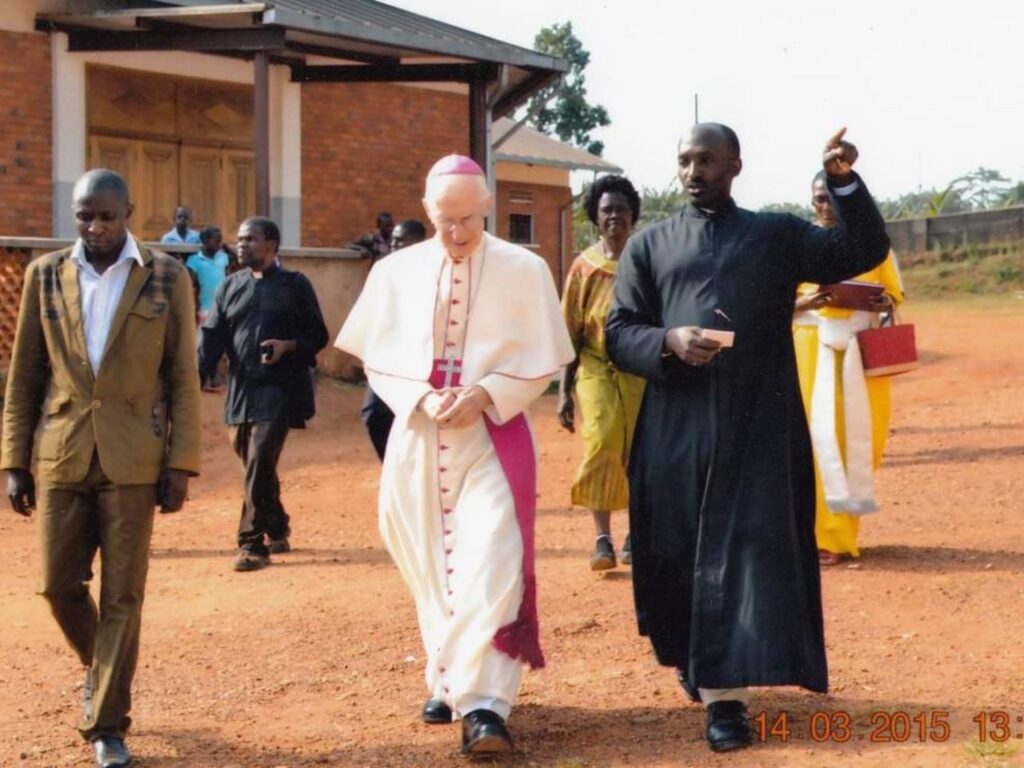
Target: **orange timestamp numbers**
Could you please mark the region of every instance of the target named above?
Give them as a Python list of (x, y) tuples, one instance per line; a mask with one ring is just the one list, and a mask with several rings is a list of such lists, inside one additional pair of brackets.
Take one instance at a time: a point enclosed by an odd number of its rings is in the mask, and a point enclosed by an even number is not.
[(1011, 739), (1021, 740), (1024, 736), (1024, 716), (1011, 716), (1008, 712), (1001, 710), (980, 711), (972, 718), (972, 722), (976, 724), (978, 729), (977, 737), (980, 742), (1005, 742)]
[[(792, 741), (808, 741), (816, 743), (843, 743), (858, 741), (880, 744), (946, 742), (951, 738), (950, 712), (942, 710), (927, 710), (916, 712), (879, 710), (868, 713), (866, 724), (844, 710), (818, 710), (811, 713), (806, 721), (786, 711), (775, 713), (760, 712), (750, 718), (755, 738), (761, 742), (774, 741), (785, 743)], [(986, 727), (998, 735), (1003, 734), (996, 726), (1002, 721), (993, 721), (990, 712)]]

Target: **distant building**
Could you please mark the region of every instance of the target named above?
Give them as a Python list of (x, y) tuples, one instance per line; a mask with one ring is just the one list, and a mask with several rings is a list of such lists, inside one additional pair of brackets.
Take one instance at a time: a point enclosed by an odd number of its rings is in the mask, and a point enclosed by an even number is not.
[(573, 242), (570, 177), (570, 171), (591, 171), (595, 173), (621, 173), (621, 168), (584, 150), (561, 143), (528, 126), (515, 128), (516, 124), (508, 118), (501, 118), (494, 123), (496, 195), (496, 233), (505, 239), (526, 245), (540, 254), (547, 260), (559, 284), (571, 264)]

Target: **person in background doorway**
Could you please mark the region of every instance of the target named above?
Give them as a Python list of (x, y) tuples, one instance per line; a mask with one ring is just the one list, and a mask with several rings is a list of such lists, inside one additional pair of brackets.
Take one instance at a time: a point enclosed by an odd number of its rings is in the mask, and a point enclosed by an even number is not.
[[(189, 256), (185, 263), (198, 288), (196, 296), (198, 324), (204, 322), (212, 306), (216, 290), (225, 278), (230, 258), (228, 253), (223, 247), (222, 231), (216, 227), (205, 227), (200, 232), (201, 250)], [(208, 379), (204, 377), (200, 383), (204, 392), (220, 392), (222, 388), (215, 373), (213, 378)]]
[(179, 206), (174, 212), (174, 227), (163, 235), (160, 242), (164, 244), (177, 244), (198, 245), (202, 243), (198, 231), (190, 228), (192, 221), (192, 209), (187, 206)]
[(199, 307), (200, 321), (205, 320), (213, 304), (216, 291), (226, 276), (226, 270), (230, 260), (227, 251), (222, 247), (223, 241), (221, 230), (217, 227), (204, 227), (200, 232), (201, 249), (189, 256), (185, 263), (186, 267), (195, 274), (200, 286), (199, 299)]

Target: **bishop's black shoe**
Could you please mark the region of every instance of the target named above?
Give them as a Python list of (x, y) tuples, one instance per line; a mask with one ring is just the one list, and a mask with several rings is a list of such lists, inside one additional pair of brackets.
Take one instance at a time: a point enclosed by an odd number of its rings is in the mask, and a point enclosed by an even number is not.
[(452, 721), (452, 710), (446, 703), (439, 699), (435, 698), (428, 698), (424, 704), (422, 709), (421, 716), (422, 722), (429, 724), (450, 724)]
[(484, 709), (478, 709), (467, 714), (462, 721), (462, 743), (461, 754), (472, 756), (487, 756), (510, 752), (513, 747), (512, 738), (501, 717), (492, 711)]
[(701, 703), (701, 697), (698, 689), (689, 682), (686, 677), (686, 671), (681, 668), (677, 668), (676, 672), (678, 681), (682, 688), (685, 694), (692, 703)]
[(706, 737), (711, 751), (722, 752), (746, 748), (752, 745), (752, 733), (748, 718), (746, 705), (739, 701), (728, 700), (711, 703), (707, 707), (707, 716)]

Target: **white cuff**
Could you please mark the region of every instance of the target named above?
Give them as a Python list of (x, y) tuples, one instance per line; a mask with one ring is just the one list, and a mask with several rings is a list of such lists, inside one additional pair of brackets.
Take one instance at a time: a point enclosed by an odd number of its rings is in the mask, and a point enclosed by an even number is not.
[(848, 196), (857, 190), (859, 186), (859, 180), (854, 180), (853, 182), (845, 186), (832, 189), (833, 194), (836, 196)]

